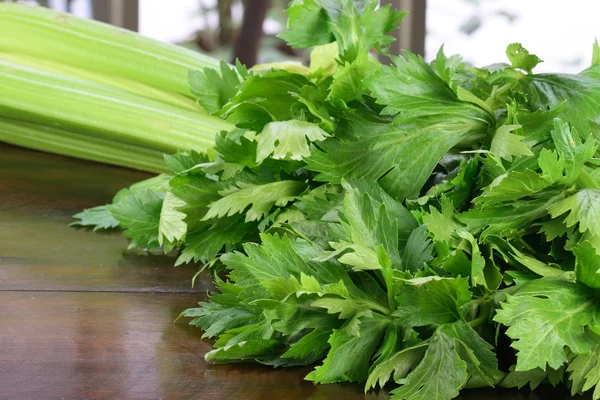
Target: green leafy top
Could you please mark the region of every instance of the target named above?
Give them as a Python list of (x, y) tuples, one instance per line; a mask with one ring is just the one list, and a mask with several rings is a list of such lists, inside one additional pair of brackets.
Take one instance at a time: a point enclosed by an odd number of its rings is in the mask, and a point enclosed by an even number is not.
[[(600, 398), (597, 356), (600, 346), (598, 307), (600, 280), (600, 153), (600, 78), (596, 44), (593, 66), (578, 74), (536, 74), (533, 69), (541, 60), (516, 43), (507, 47), (509, 63), (473, 69), (456, 56), (446, 57), (441, 49), (431, 65), (409, 51), (384, 67), (369, 53), (373, 49), (383, 52), (393, 38), (386, 36), (405, 15), (367, 0), (295, 0), (289, 9), (288, 30), (281, 35), (294, 47), (314, 47), (310, 68), (282, 64), (261, 66), (249, 71), (241, 66), (190, 72), (190, 85), (204, 109), (237, 125), (231, 132), (219, 132), (210, 154), (182, 153), (164, 158), (170, 173), (138, 184), (117, 194), (111, 205), (78, 213), (79, 225), (106, 228), (122, 226), (133, 247), (179, 251), (178, 264), (200, 261), (214, 270), (217, 290), (208, 301), (182, 313), (216, 342), (206, 358), (217, 363), (251, 361), (276, 366), (318, 365), (306, 378), (317, 383), (366, 382), (366, 389), (394, 381), (393, 399), (451, 399), (464, 388), (567, 383), (575, 394), (594, 388)], [(516, 354), (516, 363), (501, 372), (494, 353)]]
[(292, 47), (307, 48), (336, 41), (339, 47), (341, 60), (351, 62), (355, 60), (359, 54), (368, 52), (373, 48), (381, 50), (395, 39), (390, 36), (385, 35), (395, 29), (406, 14), (406, 12), (391, 10), (389, 5), (379, 8), (377, 0), (295, 0), (287, 11), (289, 16), (288, 23), (288, 30), (278, 36), (283, 39)]

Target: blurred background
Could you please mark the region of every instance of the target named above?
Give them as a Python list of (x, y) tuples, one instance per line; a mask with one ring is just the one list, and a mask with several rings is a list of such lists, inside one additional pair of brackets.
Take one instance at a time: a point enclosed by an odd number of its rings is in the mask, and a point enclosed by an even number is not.
[[(520, 42), (529, 50), (544, 60), (536, 72), (577, 72), (589, 66), (594, 37), (600, 38), (600, 0), (528, 0), (524, 1), (504, 0), (382, 0), (381, 4), (390, 4), (396, 8), (410, 11), (409, 16), (394, 34), (399, 39), (391, 50), (397, 53), (402, 49), (408, 49), (432, 60), (443, 43), (446, 55), (459, 54), (468, 62), (476, 66), (506, 61), (504, 51), (508, 43)], [(164, 41), (176, 43), (229, 61), (238, 58), (247, 65), (285, 60), (304, 60), (308, 55), (287, 47), (276, 35), (285, 28), (286, 15), (284, 11), (290, 0), (35, 0), (22, 2), (50, 7), (58, 10), (71, 12), (79, 16), (96, 19), (139, 32), (143, 35)]]

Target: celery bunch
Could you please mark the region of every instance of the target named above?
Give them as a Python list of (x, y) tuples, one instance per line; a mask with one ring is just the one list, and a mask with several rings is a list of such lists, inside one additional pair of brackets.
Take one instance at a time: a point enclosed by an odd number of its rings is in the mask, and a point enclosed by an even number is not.
[(231, 129), (231, 125), (219, 118), (208, 115), (192, 97), (188, 83), (189, 70), (218, 67), (217, 60), (182, 48), (145, 38), (135, 33), (98, 22), (81, 19), (47, 9), (2, 2), (0, 9), (0, 141), (59, 154), (155, 172), (163, 171), (162, 154), (185, 150), (207, 151), (213, 146), (216, 132)]

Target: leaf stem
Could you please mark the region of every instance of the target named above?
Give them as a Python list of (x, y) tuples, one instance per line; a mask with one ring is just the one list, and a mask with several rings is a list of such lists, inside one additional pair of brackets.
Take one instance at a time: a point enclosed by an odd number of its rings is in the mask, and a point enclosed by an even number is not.
[(576, 182), (578, 186), (582, 189), (596, 189), (600, 188), (600, 183), (591, 175), (584, 169), (582, 169), (578, 177)]
[(468, 322), (469, 325), (473, 328), (475, 328), (484, 324), (487, 323), (488, 319), (488, 316), (486, 315), (482, 315), (477, 318)]
[(366, 300), (362, 300), (361, 303), (362, 303), (369, 308), (375, 311), (378, 311), (387, 316), (391, 314), (391, 310), (387, 307), (384, 306), (379, 303), (372, 301)]

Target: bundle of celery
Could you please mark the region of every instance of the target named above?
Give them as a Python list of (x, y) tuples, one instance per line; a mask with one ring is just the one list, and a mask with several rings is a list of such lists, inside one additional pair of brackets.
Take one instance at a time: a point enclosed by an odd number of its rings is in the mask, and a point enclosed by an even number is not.
[(189, 87), (205, 110), (233, 125), (218, 134), (210, 157), (203, 152), (184, 152), (165, 157), (168, 172), (117, 193), (112, 204), (80, 212), (77, 224), (99, 228), (122, 227), (133, 247), (181, 252), (177, 264), (200, 260), (213, 270), (218, 291), (207, 301), (182, 313), (217, 342), (206, 358), (218, 363), (252, 361), (276, 367), (319, 364), (306, 378), (317, 383), (366, 382), (366, 390), (393, 381), (393, 399), (452, 399), (465, 387), (536, 387), (543, 382), (568, 385), (574, 394), (593, 390), (592, 398), (600, 399), (600, 57), (596, 42), (592, 66), (579, 74), (536, 74), (531, 72), (541, 60), (516, 43), (505, 51), (510, 63), (475, 69), (441, 51), (430, 65), (411, 53), (394, 58), (394, 66), (382, 66), (371, 54), (372, 49), (384, 52), (403, 13), (377, 7), (377, 0), (297, 0), (289, 9), (288, 30), (281, 35), (293, 47), (314, 47), (310, 67), (286, 66), (248, 71), (241, 66), (191, 71)]
[(80, 19), (42, 8), (0, 2), (0, 141), (51, 152), (145, 170), (163, 172), (162, 154), (185, 150), (208, 151), (214, 144), (214, 134), (223, 129), (228, 130), (232, 127), (221, 119), (209, 116), (191, 97), (188, 82), (188, 70), (219, 66), (218, 61), (181, 48), (144, 38), (134, 33), (97, 22)]

